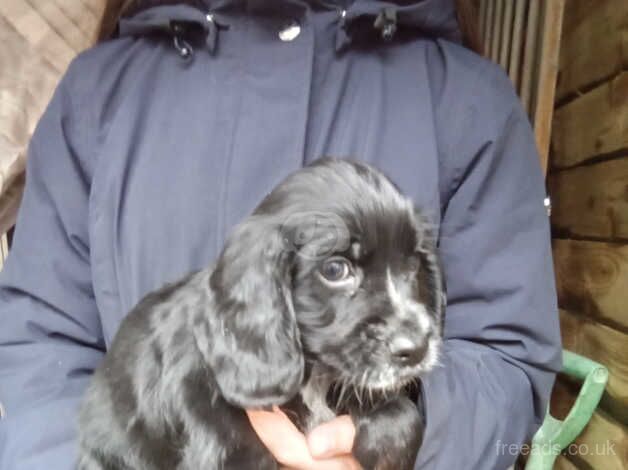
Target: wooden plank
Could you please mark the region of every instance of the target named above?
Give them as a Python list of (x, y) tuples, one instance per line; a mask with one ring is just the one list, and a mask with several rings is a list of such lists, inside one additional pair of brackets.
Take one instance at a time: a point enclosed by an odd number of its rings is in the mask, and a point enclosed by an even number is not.
[(576, 168), (552, 174), (548, 177), (549, 193), (552, 199), (552, 215), (551, 220), (553, 228), (560, 236), (566, 235), (570, 236), (591, 237), (622, 241), (628, 241), (628, 159), (617, 159), (588, 166)]
[(583, 432), (575, 441), (576, 446), (572, 446), (566, 451), (570, 455), (575, 452), (574, 458), (576, 462), (582, 461), (593, 469), (608, 470), (626, 470), (626, 462), (628, 462), (628, 428), (616, 422), (609, 416), (601, 412), (597, 412), (593, 415), (591, 420)]
[(89, 41), (93, 41), (100, 17), (100, 13), (93, 12), (83, 3), (79, 0), (54, 0), (55, 3), (62, 12), (79, 28), (80, 28), (83, 34)]
[(533, 114), (532, 103), (534, 88), (534, 73), (536, 68), (537, 52), (538, 28), (540, 13), (540, 0), (530, 0), (526, 25), (525, 42), (523, 54), (522, 76), (521, 81), (520, 94), (524, 107), (531, 117)]
[(24, 37), (28, 42), (32, 46), (51, 64), (56, 67), (59, 72), (63, 72), (69, 63), (75, 55), (75, 51), (50, 26), (37, 10), (32, 7), (24, 0), (12, 0), (10, 1), (0, 1), (0, 15), (4, 17), (10, 25)]
[[(626, 462), (628, 462), (628, 428), (620, 423), (616, 422), (613, 418), (602, 410), (597, 410), (582, 433), (576, 439), (563, 453), (576, 468), (583, 468), (599, 470), (626, 470)], [(563, 381), (558, 381), (553, 389), (552, 404), (571, 404), (575, 397), (575, 392), (569, 387), (565, 386)]]
[(48, 23), (49, 27), (55, 31), (75, 52), (79, 52), (89, 43), (89, 38), (65, 13), (54, 1), (48, 0), (27, 0), (26, 2), (41, 15), (42, 18)]
[(520, 84), (520, 68), (522, 60), (522, 47), (524, 35), (524, 27), (527, 2), (526, 0), (515, 0), (515, 8), (513, 24), (512, 41), (511, 51), (508, 70), (509, 76), (518, 92), (520, 93), (519, 82)]
[(0, 240), (0, 270), (2, 270), (7, 256), (8, 256), (8, 244), (7, 237), (6, 233), (5, 233), (1, 235)]
[(486, 26), (484, 40), (484, 49), (486, 56), (490, 58), (491, 45), (493, 40), (493, 22), (495, 7), (495, 0), (487, 0), (486, 17)]
[(559, 374), (552, 390), (550, 401), (550, 414), (557, 419), (564, 420), (575, 402), (577, 394), (581, 386), (581, 383), (576, 382), (564, 375)]
[(503, 10), (500, 25), (500, 36), (498, 56), (498, 63), (507, 71), (508, 61), (510, 54), (513, 18), (514, 0), (503, 0)]
[(553, 150), (552, 167), (557, 168), (563, 168), (579, 164), (599, 155), (618, 152), (628, 149), (628, 72), (623, 72), (614, 79), (599, 86), (575, 100), (557, 109), (554, 116), (553, 125), (552, 146)]
[(484, 50), (486, 46), (485, 39), (487, 32), (487, 16), (488, 0), (480, 0), (478, 16), (480, 23), (480, 32), (483, 44)]
[(501, 37), (501, 33), (503, 17), (503, 0), (496, 0), (495, 5), (495, 11), (493, 21), (493, 28), (492, 41), (490, 53), (490, 57), (494, 62), (499, 63), (499, 54)]
[(562, 44), (560, 56), (560, 68), (557, 95), (559, 100), (589, 87), (628, 68), (628, 2), (624, 0), (579, 0), (569, 2), (565, 12)]
[(104, 9), (107, 0), (77, 0), (87, 9), (99, 19)]
[(548, 160), (556, 84), (558, 69), (560, 43), (563, 13), (566, 0), (553, 0), (543, 4), (543, 19), (541, 37), (541, 50), (535, 98), (533, 122), (535, 134), (543, 171), (546, 173)]
[(578, 470), (578, 468), (565, 457), (561, 455), (562, 456), (559, 456), (555, 462), (553, 470)]
[(628, 245), (622, 245), (598, 242), (554, 239), (552, 243), (554, 264), (559, 304), (563, 308), (576, 311), (628, 333)]
[(513, 16), (514, 0), (505, 0), (504, 10), (501, 29), (500, 51), (499, 56), (499, 64), (507, 71), (511, 50), (511, 45), (513, 21)]
[[(9, 184), (5, 184), (0, 196), (0, 233), (7, 233), (15, 224), (17, 214), (22, 198), (25, 179), (25, 174), (22, 170)], [(5, 255), (8, 254), (8, 243), (7, 245)], [(25, 151), (19, 155), (25, 157)]]
[(561, 309), (560, 314), (561, 331), (564, 348), (594, 360), (606, 366), (609, 371), (609, 379), (603, 400), (603, 408), (618, 421), (628, 425), (628, 334), (613, 329), (580, 315), (576, 315)]

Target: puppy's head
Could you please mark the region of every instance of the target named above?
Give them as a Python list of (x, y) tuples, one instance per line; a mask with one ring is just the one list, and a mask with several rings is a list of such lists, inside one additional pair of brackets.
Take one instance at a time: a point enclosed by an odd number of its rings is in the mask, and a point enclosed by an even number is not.
[(284, 403), (298, 391), (303, 381), (305, 361), (332, 378), (364, 389), (385, 390), (399, 387), (436, 364), (440, 341), (444, 293), (433, 238), (426, 223), (415, 210), (410, 200), (402, 196), (387, 178), (367, 165), (338, 160), (324, 159), (291, 175), (268, 195), (252, 215), (236, 228), (227, 243), (210, 281), (218, 309), (211, 365), (223, 394), (230, 402), (246, 407)]

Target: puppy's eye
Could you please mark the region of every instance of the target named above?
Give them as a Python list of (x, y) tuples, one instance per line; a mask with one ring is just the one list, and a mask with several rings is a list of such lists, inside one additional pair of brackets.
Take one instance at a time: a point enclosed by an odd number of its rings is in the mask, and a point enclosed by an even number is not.
[(325, 261), (320, 270), (320, 273), (324, 280), (333, 283), (338, 283), (347, 279), (351, 274), (351, 267), (348, 261), (342, 258), (332, 258)]

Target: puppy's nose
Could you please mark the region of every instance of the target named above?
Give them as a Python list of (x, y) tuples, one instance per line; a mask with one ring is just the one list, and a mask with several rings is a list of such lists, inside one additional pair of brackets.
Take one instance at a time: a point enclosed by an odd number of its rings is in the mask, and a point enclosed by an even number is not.
[(414, 366), (421, 362), (427, 353), (428, 345), (427, 339), (412, 339), (407, 336), (398, 336), (393, 338), (389, 346), (393, 359), (397, 364), (405, 366)]

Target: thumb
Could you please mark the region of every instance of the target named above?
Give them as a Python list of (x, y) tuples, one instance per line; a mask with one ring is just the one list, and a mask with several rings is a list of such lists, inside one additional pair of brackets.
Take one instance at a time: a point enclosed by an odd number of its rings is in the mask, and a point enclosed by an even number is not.
[(311, 454), (314, 458), (327, 458), (351, 453), (355, 436), (355, 427), (350, 416), (346, 415), (341, 415), (316, 427), (308, 434), (307, 439), (308, 446)]

